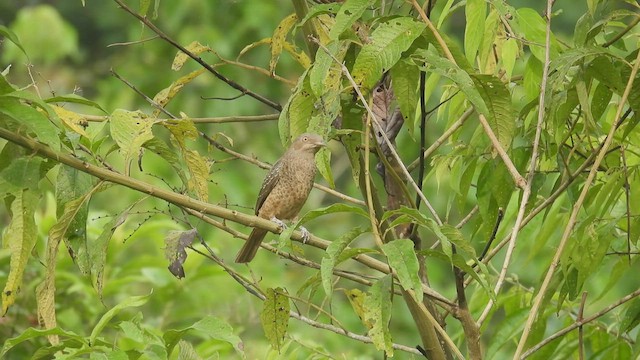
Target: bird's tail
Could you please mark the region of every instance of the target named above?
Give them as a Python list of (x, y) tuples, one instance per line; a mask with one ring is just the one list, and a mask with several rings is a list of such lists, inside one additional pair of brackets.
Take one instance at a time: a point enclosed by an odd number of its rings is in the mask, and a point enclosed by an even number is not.
[(267, 230), (256, 228), (254, 228), (251, 233), (248, 239), (243, 246), (239, 252), (235, 260), (236, 263), (246, 263), (251, 261), (255, 256), (260, 245), (267, 233)]

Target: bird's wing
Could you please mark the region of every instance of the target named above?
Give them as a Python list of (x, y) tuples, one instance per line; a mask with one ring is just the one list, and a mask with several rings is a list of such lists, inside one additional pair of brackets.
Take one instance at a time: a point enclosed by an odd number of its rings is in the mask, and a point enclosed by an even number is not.
[(278, 160), (273, 166), (268, 173), (264, 180), (261, 188), (256, 202), (255, 211), (256, 215), (257, 215), (262, 205), (270, 193), (278, 182), (279, 178), (280, 171), (282, 167), (282, 161)]

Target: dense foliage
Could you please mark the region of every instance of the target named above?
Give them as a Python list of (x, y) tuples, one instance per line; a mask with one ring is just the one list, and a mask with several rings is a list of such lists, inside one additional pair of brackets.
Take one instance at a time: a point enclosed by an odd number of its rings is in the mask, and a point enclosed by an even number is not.
[[(547, 1), (531, 6), (503, 0), (377, 1), (373, 0), (264, 2), (114, 2), (0, 7), (16, 16), (0, 27), (0, 180), (2, 239), (0, 280), (3, 284), (0, 357), (127, 359), (270, 358), (451, 358), (627, 359), (640, 357), (640, 282), (637, 277), (640, 239), (640, 97), (639, 4), (630, 0)], [(253, 215), (253, 205), (264, 172), (295, 136), (305, 132), (316, 132), (331, 142), (315, 158), (324, 185), (317, 184), (300, 218), (285, 229)], [(273, 231), (250, 266), (231, 263), (251, 226)], [(303, 224), (313, 234), (306, 242), (297, 229)]]

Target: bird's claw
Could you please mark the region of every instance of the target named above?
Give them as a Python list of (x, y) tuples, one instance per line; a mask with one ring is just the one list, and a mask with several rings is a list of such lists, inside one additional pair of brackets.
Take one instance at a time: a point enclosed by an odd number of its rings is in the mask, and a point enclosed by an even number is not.
[(283, 230), (287, 228), (287, 225), (281, 220), (275, 217), (272, 217), (270, 220), (280, 227), (281, 230)]
[(302, 239), (302, 243), (305, 244), (310, 240), (311, 235), (310, 233), (305, 227), (301, 226), (300, 228)]

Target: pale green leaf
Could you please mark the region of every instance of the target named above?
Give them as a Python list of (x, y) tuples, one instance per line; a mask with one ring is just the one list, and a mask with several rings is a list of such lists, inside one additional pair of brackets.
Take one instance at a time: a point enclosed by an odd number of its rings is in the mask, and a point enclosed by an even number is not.
[(107, 311), (105, 314), (103, 314), (97, 323), (94, 327), (89, 337), (89, 343), (94, 344), (97, 338), (112, 319), (119, 314), (122, 310), (133, 307), (139, 307), (145, 304), (149, 300), (151, 293), (147, 295), (137, 296), (132, 296), (127, 298)]
[(298, 20), (296, 14), (290, 14), (281, 21), (276, 28), (271, 38), (271, 58), (269, 64), (269, 70), (271, 74), (275, 73), (276, 68), (280, 55), (282, 52), (284, 45), (286, 41), (286, 37)]
[(371, 338), (376, 349), (380, 350), (384, 350), (386, 355), (390, 357), (393, 356), (392, 340), (389, 328), (389, 324), (391, 316), (391, 288), (392, 280), (391, 275), (387, 275), (380, 279), (371, 287), (364, 300), (364, 320), (365, 324), (369, 323), (371, 326), (368, 333)]
[(335, 23), (331, 28), (329, 35), (330, 39), (337, 40), (341, 34), (351, 27), (363, 14), (366, 9), (372, 5), (376, 1), (370, 0), (347, 0), (342, 5), (336, 15)]
[(408, 239), (399, 239), (383, 244), (382, 249), (388, 260), (389, 264), (396, 272), (401, 285), (406, 290), (413, 290), (417, 296), (417, 301), (421, 302), (423, 297), (422, 286), (418, 273), (419, 267), (419, 263), (414, 248), (414, 242)]
[(464, 45), (466, 57), (470, 63), (474, 63), (475, 58), (481, 43), (484, 37), (486, 10), (487, 6), (485, 0), (466, 0), (465, 15), (466, 21), (464, 41)]
[(134, 112), (120, 109), (113, 111), (109, 119), (110, 125), (111, 136), (120, 148), (122, 150), (126, 165), (126, 174), (129, 170), (129, 163), (133, 157), (137, 156), (142, 145), (147, 141), (153, 138), (152, 128), (154, 121), (139, 111)]
[(322, 285), (326, 295), (330, 298), (332, 297), (333, 287), (332, 277), (334, 268), (338, 263), (338, 258), (346, 248), (353, 240), (364, 232), (363, 228), (356, 227), (334, 240), (327, 248), (321, 262), (321, 271)]

